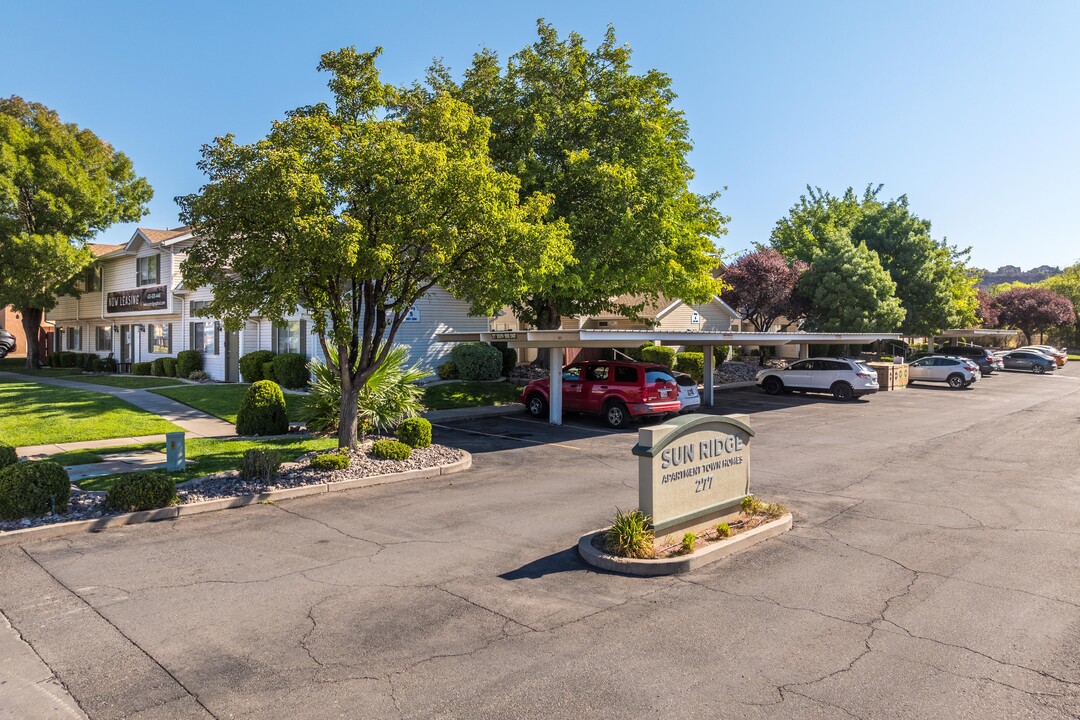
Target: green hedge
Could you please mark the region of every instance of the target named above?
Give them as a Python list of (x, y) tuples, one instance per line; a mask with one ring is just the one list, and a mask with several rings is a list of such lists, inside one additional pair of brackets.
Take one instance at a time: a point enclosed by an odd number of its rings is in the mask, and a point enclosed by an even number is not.
[(239, 369), (244, 382), (253, 383), (262, 380), (267, 379), (264, 374), (264, 365), (272, 360), (276, 353), (266, 350), (258, 350), (243, 356), (239, 360)]
[(15, 520), (20, 518), (41, 516), (53, 511), (55, 502), (55, 513), (67, 513), (70, 491), (70, 481), (66, 471), (61, 465), (47, 460), (32, 462), (19, 462), (0, 470), (0, 520)]
[(409, 459), (412, 449), (407, 445), (396, 440), (381, 440), (373, 442), (371, 454), (378, 458), (403, 461)]
[(157, 358), (151, 361), (151, 374), (156, 377), (165, 377), (165, 364), (163, 358)]
[(183, 350), (177, 354), (175, 371), (177, 376), (183, 378), (189, 378), (192, 373), (203, 369), (203, 360), (200, 352), (193, 350)]
[(701, 383), (704, 378), (704, 354), (701, 352), (681, 352), (676, 355), (675, 366), (676, 370), (689, 374), (697, 383)]
[(49, 361), (50, 367), (61, 368), (75, 368), (77, 365), (77, 353), (69, 351), (54, 351), (50, 356)]
[(177, 362), (176, 358), (170, 357), (162, 358), (162, 362), (164, 370), (165, 376), (174, 378), (177, 377)]
[(238, 413), (236, 425), (237, 435), (245, 436), (282, 435), (288, 433), (289, 425), (284, 396), (279, 386), (271, 380), (260, 380), (250, 385), (243, 398)]
[(400, 423), (395, 433), (397, 439), (413, 448), (425, 448), (430, 446), (432, 442), (432, 426), (430, 422), (423, 418), (415, 417), (407, 419)]
[(314, 456), (310, 461), (310, 465), (314, 470), (321, 471), (327, 471), (342, 470), (348, 468), (350, 464), (350, 457), (343, 452), (333, 452)]
[(670, 369), (674, 368), (676, 353), (675, 349), (671, 347), (652, 345), (641, 348), (642, 361), (652, 363), (663, 365)]
[(501, 374), (503, 363), (502, 353), (496, 348), (487, 343), (477, 342), (467, 342), (456, 345), (450, 353), (456, 365), (461, 379), (476, 381), (489, 381), (498, 379)]
[(518, 354), (515, 348), (507, 347), (497, 347), (502, 355), (502, 375), (508, 377), (516, 367), (518, 362)]
[(117, 361), (113, 358), (98, 358), (94, 361), (92, 369), (97, 372), (114, 373), (117, 371)]
[(137, 362), (132, 364), (131, 371), (133, 375), (148, 376), (152, 374), (152, 362)]
[(297, 353), (286, 353), (275, 356), (272, 360), (273, 377), (267, 379), (272, 379), (283, 387), (291, 389), (303, 389), (310, 383), (310, 373), (307, 363), (307, 359), (304, 355)]
[(15, 464), (18, 460), (16, 448), (0, 441), (0, 472), (7, 467)]
[(111, 508), (122, 511), (131, 512), (161, 508), (176, 504), (178, 500), (174, 479), (161, 471), (146, 471), (119, 475), (113, 483), (108, 493), (106, 502)]
[(277, 379), (274, 372), (274, 365), (272, 360), (264, 363), (262, 369), (263, 379), (277, 383)]
[[(730, 349), (728, 345), (713, 345), (714, 366), (718, 366), (725, 362), (728, 356)], [(686, 345), (683, 350), (685, 352), (698, 352), (703, 353), (704, 349), (702, 345)]]
[(456, 363), (451, 360), (439, 366), (437, 373), (440, 379), (445, 380), (458, 379), (459, 373)]

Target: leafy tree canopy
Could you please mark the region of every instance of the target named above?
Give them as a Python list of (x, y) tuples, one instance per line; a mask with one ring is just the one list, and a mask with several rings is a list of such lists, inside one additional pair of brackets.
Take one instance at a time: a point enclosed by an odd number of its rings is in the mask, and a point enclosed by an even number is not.
[(274, 124), (266, 138), (250, 145), (238, 145), (230, 134), (203, 147), (200, 167), (210, 178), (199, 193), (179, 198), (183, 220), (193, 226), (199, 238), (182, 266), (186, 283), (215, 286), (215, 298), (209, 310), (235, 329), (252, 313), (279, 319), (302, 306), (310, 312), (326, 358), (338, 357), (336, 372), (342, 384), (339, 444), (356, 445), (358, 393), (390, 354), (396, 334), (413, 304), (436, 284), (469, 301), (475, 313), (490, 313), (558, 271), (569, 251), (564, 224), (544, 221), (553, 199), (540, 193), (521, 193), (519, 179), (495, 168), (488, 154), (490, 122), (444, 92), (426, 93), (382, 83), (375, 63), (381, 49), (366, 54), (347, 48), (325, 54), (318, 69), (328, 71), (336, 106), (318, 105), (299, 108)]
[(854, 244), (847, 232), (834, 232), (827, 235), (808, 270), (803, 273), (798, 284), (798, 291), (806, 307), (806, 329), (820, 332), (892, 332), (899, 328), (905, 316), (905, 311), (895, 294), (896, 285), (882, 266), (877, 254), (864, 244)]
[(73, 289), (64, 285), (94, 259), (87, 244), (99, 232), (117, 222), (134, 222), (144, 216), (153, 191), (145, 179), (135, 175), (131, 161), (89, 130), (61, 121), (57, 113), (45, 106), (14, 96), (0, 100), (0, 306), (12, 304), (22, 312), (28, 343), (28, 366), (38, 363), (37, 332), (43, 312), (55, 307), (57, 293)]
[(1016, 328), (1024, 332), (1027, 344), (1032, 342), (1034, 332), (1044, 332), (1052, 328), (1068, 326), (1076, 322), (1076, 310), (1070, 300), (1046, 288), (1032, 287), (1010, 289), (994, 297), (994, 302), (999, 314), (999, 322), (1004, 326)]
[(503, 68), (494, 51), (478, 52), (459, 85), (438, 63), (429, 71), (428, 84), (433, 91), (446, 90), (471, 105), (478, 114), (492, 118), (491, 154), (498, 167), (519, 176), (523, 198), (539, 191), (554, 197), (546, 218), (565, 220), (570, 229), (573, 260), (513, 303), (514, 311), (526, 322), (545, 329), (559, 328), (562, 316), (586, 316), (612, 310), (635, 318), (645, 304), (629, 305), (618, 302), (618, 296), (633, 295), (646, 301), (662, 296), (700, 303), (719, 293), (723, 285), (712, 277), (719, 253), (712, 240), (725, 232), (726, 219), (714, 206), (719, 194), (698, 195), (688, 188), (694, 173), (686, 158), (692, 146), (685, 115), (676, 108), (670, 77), (659, 71), (633, 72), (629, 46), (619, 44), (611, 27), (598, 47), (590, 50), (576, 32), (562, 39), (553, 27), (540, 20), (537, 41), (512, 56)]
[(909, 335), (926, 335), (950, 327), (968, 326), (975, 321), (978, 299), (975, 287), (976, 280), (967, 267), (970, 252), (931, 238), (931, 223), (911, 213), (906, 196), (890, 200), (879, 199), (881, 185), (867, 187), (860, 197), (850, 186), (840, 198), (818, 188), (811, 188), (776, 226), (771, 237), (772, 246), (790, 259), (812, 262), (832, 233), (847, 232), (855, 245), (863, 244), (878, 254), (881, 263), (896, 285), (896, 294), (907, 312), (900, 330)]
[(722, 278), (729, 287), (724, 294), (724, 300), (747, 319), (759, 333), (769, 331), (778, 318), (784, 317), (793, 321), (803, 314), (796, 291), (800, 275), (808, 266), (797, 260), (790, 266), (781, 253), (768, 248), (760, 248), (738, 258), (724, 268)]

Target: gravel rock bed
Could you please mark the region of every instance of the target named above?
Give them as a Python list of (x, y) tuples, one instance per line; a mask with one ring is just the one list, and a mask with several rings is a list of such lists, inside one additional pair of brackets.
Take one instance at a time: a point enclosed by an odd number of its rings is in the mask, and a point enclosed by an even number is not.
[(714, 373), (714, 382), (719, 384), (724, 383), (744, 382), (754, 380), (758, 371), (761, 369), (755, 364), (728, 361), (721, 365)]
[(13, 521), (0, 521), (0, 532), (6, 532), (64, 522), (95, 519), (118, 513), (105, 507), (105, 494), (81, 491), (73, 488), (70, 496), (68, 512), (61, 514), (48, 514), (41, 517), (29, 518)]
[(509, 380), (525, 383), (535, 379), (547, 378), (549, 374), (547, 369), (528, 364), (520, 364), (514, 368), (509, 375)]
[(334, 450), (322, 451), (301, 456), (295, 463), (286, 463), (276, 478), (270, 482), (243, 480), (235, 471), (192, 481), (177, 489), (181, 505), (226, 497), (255, 494), (310, 485), (325, 484), (412, 470), (437, 467), (451, 463), (464, 457), (460, 450), (434, 444), (428, 448), (414, 449), (410, 458), (404, 461), (386, 460), (370, 456), (364, 451), (372, 446), (370, 439), (359, 449), (350, 452), (351, 460), (348, 469), (331, 471), (318, 471), (311, 469), (309, 462), (315, 455), (338, 452)]

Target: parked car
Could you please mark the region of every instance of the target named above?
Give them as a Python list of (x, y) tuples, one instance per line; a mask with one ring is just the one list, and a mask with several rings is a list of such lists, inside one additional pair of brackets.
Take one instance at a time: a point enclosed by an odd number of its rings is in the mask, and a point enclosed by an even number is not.
[(1034, 345), (1032, 346), (1024, 346), (1016, 349), (1022, 351), (1030, 351), (1040, 353), (1052, 358), (1058, 367), (1064, 366), (1067, 360), (1067, 353), (1055, 348), (1043, 345)]
[(1031, 350), (1013, 350), (998, 354), (1007, 369), (1029, 370), (1037, 374), (1055, 370), (1058, 365), (1054, 359), (1041, 353)]
[(16, 337), (6, 330), (0, 329), (0, 360), (16, 350)]
[[(925, 357), (933, 355), (968, 358), (976, 362), (982, 375), (989, 375), (996, 369), (1001, 369), (997, 365), (993, 351), (987, 347), (977, 346), (945, 345), (933, 353), (920, 353), (918, 356)], [(917, 359), (917, 355), (912, 358)]]
[(701, 399), (698, 390), (698, 384), (689, 374), (676, 372), (672, 374), (678, 386), (679, 399), (681, 404), (680, 413), (688, 413), (696, 411), (701, 406)]
[[(562, 388), (563, 408), (567, 410), (601, 415), (610, 426), (616, 428), (625, 427), (632, 418), (656, 417), (679, 412), (682, 408), (679, 386), (669, 369), (663, 366), (647, 363), (612, 361), (585, 361), (569, 364), (562, 371)], [(546, 378), (531, 381), (523, 390), (520, 400), (533, 417), (547, 417), (551, 385)]]
[(848, 358), (830, 358), (823, 357), (798, 361), (785, 368), (766, 369), (757, 374), (756, 385), (769, 394), (797, 391), (831, 393), (836, 400), (847, 400), (877, 392), (879, 388), (877, 372), (856, 360)]
[(972, 360), (960, 357), (940, 355), (930, 355), (916, 360), (909, 365), (909, 385), (914, 382), (943, 382), (955, 389), (968, 388), (982, 377), (981, 367)]

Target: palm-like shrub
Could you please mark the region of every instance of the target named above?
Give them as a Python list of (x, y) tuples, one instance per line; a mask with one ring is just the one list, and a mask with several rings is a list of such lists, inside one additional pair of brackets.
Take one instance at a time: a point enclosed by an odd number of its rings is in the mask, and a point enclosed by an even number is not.
[[(423, 410), (422, 397), (424, 391), (415, 384), (430, 374), (416, 365), (408, 365), (408, 349), (403, 346), (395, 346), (390, 351), (385, 361), (367, 380), (358, 397), (358, 427), (362, 430), (385, 430), (396, 425), (407, 418), (416, 416)], [(337, 364), (336, 353), (331, 349), (327, 364), (314, 359), (310, 364), (311, 378), (305, 413), (305, 422), (310, 431), (331, 433), (337, 431), (340, 418), (341, 382), (334, 369)]]
[(652, 525), (652, 519), (639, 510), (635, 510), (625, 513), (618, 511), (612, 525), (604, 534), (608, 551), (618, 556), (633, 558), (649, 558), (655, 556), (654, 539), (654, 531)]

